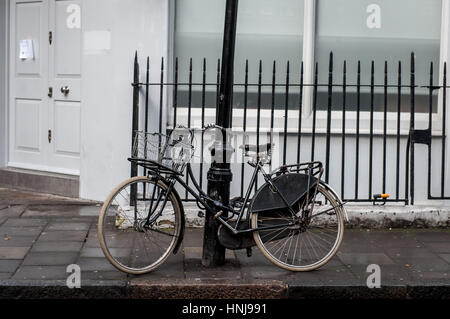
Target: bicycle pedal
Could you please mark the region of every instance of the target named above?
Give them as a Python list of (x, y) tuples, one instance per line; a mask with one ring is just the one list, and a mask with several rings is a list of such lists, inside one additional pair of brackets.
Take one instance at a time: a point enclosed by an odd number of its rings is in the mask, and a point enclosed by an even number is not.
[(248, 248), (246, 249), (247, 253), (247, 257), (249, 258), (252, 257), (252, 248)]

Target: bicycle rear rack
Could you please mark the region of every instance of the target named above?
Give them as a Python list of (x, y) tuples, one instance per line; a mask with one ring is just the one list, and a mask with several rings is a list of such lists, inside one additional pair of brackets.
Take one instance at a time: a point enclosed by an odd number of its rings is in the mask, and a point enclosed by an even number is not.
[(313, 177), (319, 176), (319, 180), (320, 179), (322, 175), (324, 170), (322, 162), (310, 162), (308, 163), (303, 163), (291, 165), (286, 165), (282, 166), (273, 172), (272, 175), (280, 175), (286, 173), (302, 173), (308, 175), (315, 176)]

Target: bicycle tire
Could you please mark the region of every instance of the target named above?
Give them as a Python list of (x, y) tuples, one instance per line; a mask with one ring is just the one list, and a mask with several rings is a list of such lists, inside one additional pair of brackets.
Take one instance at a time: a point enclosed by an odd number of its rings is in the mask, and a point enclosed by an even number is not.
[[(295, 251), (292, 256), (291, 250), (293, 242), (294, 231), (286, 228), (275, 230), (275, 236), (272, 238), (274, 230), (268, 231), (256, 231), (253, 233), (254, 239), (259, 249), (266, 258), (279, 267), (294, 272), (305, 272), (317, 269), (328, 263), (336, 254), (342, 242), (344, 230), (344, 222), (342, 205), (335, 198), (323, 185), (318, 185), (318, 195), (321, 194), (324, 196), (324, 203), (329, 202), (333, 213), (327, 213), (328, 216), (336, 215), (336, 222), (337, 232), (336, 237), (332, 243), (330, 243), (329, 248), (322, 248), (322, 251), (326, 250), (326, 253), (318, 254), (318, 246), (324, 246), (325, 242), (319, 242), (318, 233), (313, 236), (307, 237), (308, 230), (303, 233), (297, 233), (304, 235), (299, 247), (298, 245), (300, 236), (296, 238), (296, 244), (294, 251), (300, 249), (300, 256), (303, 244), (305, 251), (309, 251), (310, 259), (314, 260), (314, 262), (305, 262), (305, 264), (301, 264), (302, 258), (299, 258), (299, 263), (295, 265), (296, 255)], [(252, 213), (252, 228), (256, 229), (263, 226), (264, 213)], [(280, 247), (286, 246), (290, 239), (288, 252), (283, 253), (284, 249), (278, 254), (280, 248), (275, 252), (269, 248), (269, 244), (276, 245), (282, 242)], [(281, 215), (280, 219), (288, 221), (288, 214)], [(282, 231), (289, 232), (289, 236), (283, 237)], [(310, 247), (306, 246), (308, 241), (311, 243)], [(312, 258), (315, 253), (318, 258)], [(271, 220), (275, 220), (275, 217), (271, 216)], [(276, 231), (281, 232), (277, 235)], [(268, 237), (271, 231), (273, 233)], [(319, 228), (318, 224), (315, 228)], [(313, 242), (315, 242), (316, 248)], [(314, 254), (311, 253), (314, 250)]]
[[(181, 208), (176, 196), (172, 191), (167, 198), (167, 205), (170, 201), (171, 208), (167, 208), (162, 216), (168, 220), (155, 221), (155, 226), (144, 230), (136, 228), (136, 225), (146, 219), (146, 215), (139, 215), (139, 217), (144, 216), (136, 221), (123, 210), (126, 204), (122, 205), (116, 199), (116, 204), (118, 208), (111, 207), (117, 196), (127, 189), (136, 184), (137, 193), (139, 193), (139, 183), (149, 186), (154, 185), (153, 189), (141, 186), (143, 190), (142, 201), (144, 203), (149, 201), (144, 194), (148, 191), (154, 195), (155, 193), (162, 194), (170, 188), (162, 181), (155, 182), (152, 178), (144, 177), (137, 177), (126, 180), (116, 187), (107, 198), (104, 203), (98, 221), (98, 238), (103, 252), (105, 256), (114, 267), (123, 272), (135, 275), (141, 275), (154, 271), (166, 261), (173, 252), (176, 246), (181, 230)], [(160, 238), (171, 237), (171, 240), (158, 258), (158, 252), (154, 252), (147, 241), (140, 245), (140, 241), (148, 239), (147, 234), (152, 234), (159, 235)], [(139, 199), (133, 199), (130, 192), (130, 202), (136, 200), (133, 213), (139, 209)], [(127, 198), (122, 193), (120, 201), (126, 202)], [(150, 204), (144, 205), (144, 210), (148, 209)], [(144, 251), (145, 257), (138, 256)], [(160, 247), (156, 242), (160, 241), (158, 237), (154, 243)], [(150, 262), (154, 255), (156, 261)], [(122, 225), (128, 222), (128, 228)], [(173, 221), (171, 218), (168, 214), (173, 214)], [(173, 231), (167, 231), (173, 227)], [(143, 258), (147, 258), (148, 262)]]

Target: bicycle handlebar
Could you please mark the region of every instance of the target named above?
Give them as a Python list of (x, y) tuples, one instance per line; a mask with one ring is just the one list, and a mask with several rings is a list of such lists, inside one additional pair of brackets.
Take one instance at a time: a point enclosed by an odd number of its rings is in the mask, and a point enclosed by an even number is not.
[[(227, 129), (221, 126), (220, 126), (213, 123), (211, 124), (205, 125), (204, 127), (200, 129), (200, 131), (204, 133), (209, 130), (216, 129), (220, 130), (224, 133)], [(189, 130), (192, 134), (196, 133), (194, 132), (199, 130), (199, 129), (193, 128), (189, 128), (182, 126), (177, 126), (177, 128)], [(159, 133), (155, 133), (153, 134), (157, 134)]]
[(220, 126), (213, 123), (211, 124), (207, 124), (209, 125), (204, 126), (202, 130), (205, 132), (212, 129), (218, 129), (222, 131), (225, 131), (226, 129)]

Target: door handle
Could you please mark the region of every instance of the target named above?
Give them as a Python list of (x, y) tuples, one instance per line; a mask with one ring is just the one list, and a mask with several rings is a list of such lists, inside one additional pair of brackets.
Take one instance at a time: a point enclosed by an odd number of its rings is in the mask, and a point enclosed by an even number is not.
[(70, 92), (70, 88), (67, 86), (65, 86), (61, 88), (61, 93), (63, 93), (66, 97)]

